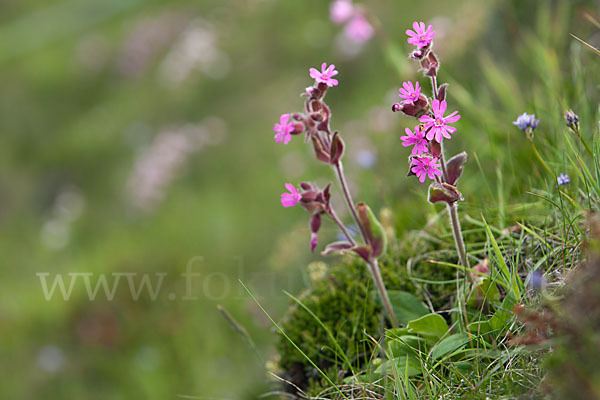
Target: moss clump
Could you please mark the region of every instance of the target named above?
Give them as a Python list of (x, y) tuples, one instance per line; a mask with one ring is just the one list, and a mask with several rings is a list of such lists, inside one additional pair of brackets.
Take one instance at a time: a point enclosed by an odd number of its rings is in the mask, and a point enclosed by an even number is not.
[[(381, 308), (374, 298), (372, 283), (368, 272), (363, 262), (353, 258), (342, 264), (331, 267), (322, 278), (313, 282), (311, 288), (300, 297), (300, 301), (317, 316), (332, 333), (354, 368), (364, 364), (371, 355), (372, 343), (368, 340), (368, 336), (379, 337), (382, 319)], [(327, 370), (333, 367), (336, 372), (348, 367), (336, 350), (327, 333), (310, 313), (295, 303), (289, 310), (285, 319), (281, 326), (286, 333), (320, 369)], [(277, 345), (280, 356), (280, 366), (286, 373), (284, 377), (300, 388), (306, 389), (313, 380), (321, 380), (316, 370), (293, 346), (283, 335)], [(403, 269), (391, 272), (383, 266), (386, 285), (396, 288), (408, 289), (409, 282)]]
[[(373, 354), (373, 338), (378, 339), (381, 335), (385, 320), (382, 309), (377, 300), (370, 275), (364, 263), (356, 257), (344, 257), (341, 263), (331, 267), (324, 273), (311, 273), (321, 277), (312, 281), (311, 287), (300, 296), (300, 301), (328, 327), (354, 369), (358, 370), (367, 363)], [(388, 254), (380, 260), (382, 276), (388, 290), (400, 290), (412, 293), (422, 301), (427, 297), (437, 311), (451, 304), (455, 285), (429, 285), (411, 279), (416, 278), (445, 281), (453, 279), (455, 273), (453, 269), (426, 262), (430, 258), (452, 262), (456, 262), (456, 255), (452, 252), (440, 250), (436, 244), (416, 234), (402, 243), (393, 243)], [(292, 304), (281, 326), (292, 341), (323, 371), (332, 371), (328, 376), (340, 379), (350, 371), (326, 332), (314, 317), (298, 304)], [(294, 347), (285, 337), (281, 336), (277, 346), (280, 357), (279, 367), (285, 372), (283, 377), (294, 385), (304, 390), (310, 387), (314, 388), (313, 393), (319, 389), (321, 378), (318, 372)], [(429, 258), (420, 256), (434, 251), (439, 252)], [(295, 389), (290, 384), (289, 390), (294, 393)], [(412, 258), (417, 253), (420, 258)]]

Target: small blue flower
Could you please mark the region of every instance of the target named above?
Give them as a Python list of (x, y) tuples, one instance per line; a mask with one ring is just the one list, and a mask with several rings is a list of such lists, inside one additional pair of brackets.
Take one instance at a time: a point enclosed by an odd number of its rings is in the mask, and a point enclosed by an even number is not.
[(532, 130), (537, 128), (539, 124), (539, 119), (535, 119), (535, 114), (530, 114), (524, 113), (519, 116), (518, 116), (517, 120), (512, 122), (513, 124), (523, 131), (525, 131), (529, 128), (533, 129)]
[(544, 289), (546, 285), (546, 281), (544, 275), (541, 271), (537, 270), (530, 272), (529, 281), (529, 287), (535, 290), (540, 290)]
[(561, 186), (570, 183), (570, 178), (568, 174), (560, 174), (557, 178), (557, 182), (558, 186)]
[(575, 114), (573, 110), (570, 109), (565, 112), (565, 120), (567, 127), (571, 128), (578, 129), (578, 126), (579, 118), (577, 114)]

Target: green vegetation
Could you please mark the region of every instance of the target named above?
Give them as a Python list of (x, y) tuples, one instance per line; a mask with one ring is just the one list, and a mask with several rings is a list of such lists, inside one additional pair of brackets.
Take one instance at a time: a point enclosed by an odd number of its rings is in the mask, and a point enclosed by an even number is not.
[[(328, 2), (259, 0), (141, 1), (32, 0), (0, 3), (0, 252), (3, 262), (0, 296), (0, 398), (20, 399), (253, 398), (285, 388), (281, 381), (270, 382), (264, 367), (276, 359), (282, 377), (294, 382), (294, 371), (304, 391), (322, 398), (537, 398), (569, 398), (573, 387), (586, 389), (581, 398), (600, 398), (594, 349), (598, 342), (597, 290), (589, 231), (600, 200), (600, 142), (598, 138), (598, 54), (569, 35), (573, 34), (597, 48), (598, 6), (593, 0), (401, 1), (393, 2), (361, 1), (380, 22), (378, 35), (355, 55), (343, 51), (337, 27), (328, 20)], [(326, 166), (311, 164), (312, 150), (298, 140), (287, 145), (285, 156), (270, 129), (280, 114), (296, 105), (298, 90), (311, 83), (307, 70), (325, 61), (337, 64), (341, 84), (327, 96), (347, 145), (346, 172), (356, 200), (369, 202), (388, 232), (388, 253), (379, 261), (402, 328), (388, 330), (365, 266), (350, 256), (323, 258), (308, 251), (308, 230), (301, 210), (280, 208), (279, 198), (284, 182), (319, 176), (334, 180)], [(426, 204), (422, 188), (406, 178), (406, 152), (398, 138), (410, 122), (390, 112), (400, 83), (417, 77), (407, 61), (404, 30), (415, 20), (432, 21), (444, 31), (436, 45), (443, 61), (442, 80), (450, 83), (448, 102), (463, 115), (447, 154), (467, 150), (469, 158), (461, 181), (461, 221), (472, 267), (488, 258), (491, 275), (483, 280), (460, 268), (443, 207)], [(69, 300), (63, 300), (59, 290), (47, 302), (37, 273), (61, 274), (88, 273), (93, 287), (102, 273), (111, 284), (116, 273), (148, 274), (155, 288), (159, 274), (167, 274), (155, 300), (144, 291), (135, 301), (124, 275), (111, 301), (100, 291), (92, 301), (80, 275)], [(237, 281), (240, 279), (301, 350), (331, 379), (325, 380), (285, 337), (269, 335), (271, 324)], [(511, 121), (525, 111), (541, 119), (532, 146)], [(567, 129), (563, 115), (571, 107), (579, 117), (579, 133)], [(541, 292), (530, 287), (531, 271), (543, 272), (548, 286)], [(195, 272), (190, 301), (184, 275), (189, 264)], [(556, 175), (568, 173), (572, 182), (557, 188)], [(319, 235), (334, 239), (334, 227), (325, 223)], [(542, 325), (532, 325), (531, 315), (549, 315)], [(553, 324), (552, 316), (567, 321), (572, 330)], [(307, 271), (314, 262), (328, 262), (324, 268)], [(375, 161), (361, 165), (362, 150)], [(524, 305), (523, 313), (513, 313), (516, 304)], [(216, 307), (221, 304), (229, 320)]]

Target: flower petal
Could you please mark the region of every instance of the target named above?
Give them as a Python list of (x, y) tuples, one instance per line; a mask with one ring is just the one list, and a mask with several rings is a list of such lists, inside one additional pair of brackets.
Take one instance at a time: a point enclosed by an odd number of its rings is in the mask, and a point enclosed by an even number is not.
[(458, 121), (461, 117), (462, 116), (458, 115), (458, 111), (455, 111), (447, 117), (446, 117), (443, 119), (444, 123), (453, 123)]
[(443, 117), (443, 115), (445, 112), (447, 108), (447, 102), (444, 100), (443, 99), (440, 103), (438, 100), (439, 105), (438, 110), (440, 118), (441, 117)]

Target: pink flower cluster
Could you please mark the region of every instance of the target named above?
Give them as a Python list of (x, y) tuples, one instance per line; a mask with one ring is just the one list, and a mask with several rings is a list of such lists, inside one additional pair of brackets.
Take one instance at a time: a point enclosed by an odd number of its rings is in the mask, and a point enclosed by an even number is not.
[[(315, 85), (306, 88), (305, 95), (310, 97), (314, 92), (320, 90), (319, 85), (321, 84), (327, 87), (333, 87), (338, 85), (338, 80), (333, 78), (338, 72), (333, 64), (322, 63), (320, 72), (317, 68), (309, 68), (310, 77), (315, 80)], [(304, 127), (300, 128), (295, 126), (295, 123), (291, 119), (291, 114), (281, 114), (279, 123), (275, 123), (273, 129), (276, 133), (274, 139), (278, 143), (288, 144), (291, 140), (291, 136), (302, 131)], [(285, 208), (292, 207), (298, 204), (302, 197), (298, 189), (292, 183), (286, 183), (285, 187), (288, 191), (281, 194), (281, 203)]]
[(338, 25), (345, 24), (344, 33), (349, 40), (358, 43), (363, 43), (368, 41), (374, 36), (374, 29), (365, 16), (364, 13), (360, 7), (354, 5), (351, 0), (334, 0), (330, 5), (330, 17), (331, 21)]
[(411, 57), (419, 60), (425, 75), (431, 78), (434, 89), (434, 97), (431, 101), (421, 93), (421, 88), (418, 82), (404, 82), (399, 90), (399, 97), (403, 100), (392, 107), (393, 111), (400, 111), (409, 116), (417, 118), (420, 123), (414, 128), (414, 132), (406, 128), (406, 136), (401, 136), (402, 146), (407, 147), (412, 146), (411, 166), (409, 170), (418, 177), (420, 181), (424, 182), (426, 178), (433, 179), (439, 182), (442, 175), (441, 165), (444, 161), (441, 151), (441, 144), (443, 139), (451, 139), (451, 135), (456, 132), (456, 128), (450, 125), (460, 120), (460, 115), (455, 111), (446, 116), (447, 104), (445, 100), (446, 85), (438, 88), (436, 79), (439, 63), (432, 49), (432, 43), (435, 33), (431, 25), (427, 26), (422, 22), (413, 22), (413, 30), (407, 29), (408, 42), (418, 48), (411, 53)]

